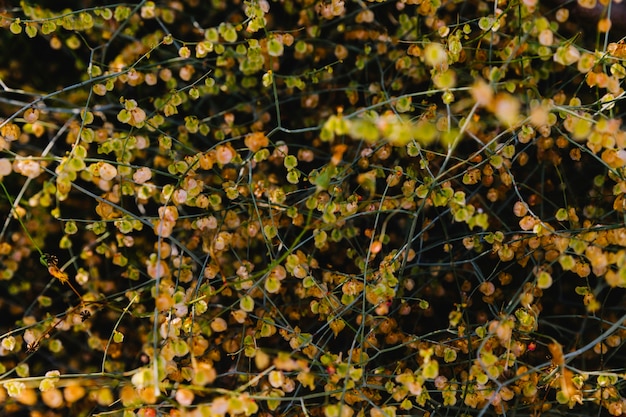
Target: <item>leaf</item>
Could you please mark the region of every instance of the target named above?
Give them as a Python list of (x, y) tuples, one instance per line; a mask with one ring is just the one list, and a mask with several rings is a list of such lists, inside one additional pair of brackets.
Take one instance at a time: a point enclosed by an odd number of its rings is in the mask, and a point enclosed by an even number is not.
[(553, 282), (552, 276), (546, 271), (542, 271), (537, 277), (537, 287), (541, 289), (545, 289), (550, 288)]
[(121, 343), (124, 339), (124, 334), (116, 330), (115, 329), (113, 336), (113, 341), (116, 343)]

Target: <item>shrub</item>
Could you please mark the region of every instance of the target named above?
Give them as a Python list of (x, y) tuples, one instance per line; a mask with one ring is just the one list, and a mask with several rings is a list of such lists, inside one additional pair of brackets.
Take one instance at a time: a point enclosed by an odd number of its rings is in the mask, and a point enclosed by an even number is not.
[(624, 215), (626, 133), (621, 127), (624, 44), (610, 42), (610, 19), (600, 20), (597, 41), (569, 33), (569, 10), (533, 2), (291, 1), (200, 2), (191, 0), (105, 5), (86, 9), (79, 1), (65, 9), (24, 3), (1, 14), (2, 40), (7, 50), (2, 77), (0, 140), (4, 222), (0, 234), (2, 314), (0, 397), (4, 414), (89, 415), (285, 415), (324, 416), (465, 415), (624, 414), (624, 294), (626, 266)]

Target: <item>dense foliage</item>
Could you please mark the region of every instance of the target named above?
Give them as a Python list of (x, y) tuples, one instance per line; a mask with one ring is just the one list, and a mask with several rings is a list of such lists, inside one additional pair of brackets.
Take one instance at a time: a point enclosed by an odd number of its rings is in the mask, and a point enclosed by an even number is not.
[(626, 412), (626, 296), (626, 132), (622, 127), (626, 48), (610, 16), (623, 12), (623, 4), (582, 0), (577, 4), (540, 3), (536, 0), (471, 1), (409, 0), (381, 1), (302, 0), (167, 0), (92, 6), (83, 1), (6, 4), (0, 16), (0, 175), (2, 179), (0, 239), (0, 407), (2, 415), (245, 416), (556, 415), (621, 415)]

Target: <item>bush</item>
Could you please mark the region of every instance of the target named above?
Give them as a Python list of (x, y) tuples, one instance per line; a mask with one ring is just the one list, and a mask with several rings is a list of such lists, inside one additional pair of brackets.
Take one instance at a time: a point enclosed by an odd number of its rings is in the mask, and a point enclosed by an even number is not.
[(90, 6), (75, 1), (62, 10), (53, 2), (6, 9), (1, 16), (3, 53), (0, 140), (4, 222), (0, 231), (1, 291), (0, 395), (3, 414), (156, 416), (293, 415), (311, 416), (480, 415), (620, 415), (626, 411), (624, 364), (626, 261), (625, 195), (626, 133), (621, 127), (625, 45), (613, 42), (609, 17), (582, 37), (572, 32), (568, 8), (529, 1), (494, 2), (252, 0), (229, 2), (188, 0)]

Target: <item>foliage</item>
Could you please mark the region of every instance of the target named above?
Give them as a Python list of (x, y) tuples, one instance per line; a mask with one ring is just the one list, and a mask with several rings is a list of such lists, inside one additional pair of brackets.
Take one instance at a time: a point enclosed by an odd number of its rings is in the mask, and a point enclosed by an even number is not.
[(1, 291), (0, 394), (3, 416), (30, 410), (33, 415), (213, 416), (256, 415), (340, 416), (457, 415), (623, 414), (626, 410), (624, 367), (626, 260), (626, 133), (621, 126), (625, 45), (613, 42), (610, 17), (599, 20), (596, 41), (571, 31), (569, 9), (531, 1), (488, 2), (292, 0), (197, 1), (189, 0), (94, 6), (22, 3), (1, 13), (1, 38), (6, 51), (0, 72), (2, 212), (6, 214), (0, 233)]

